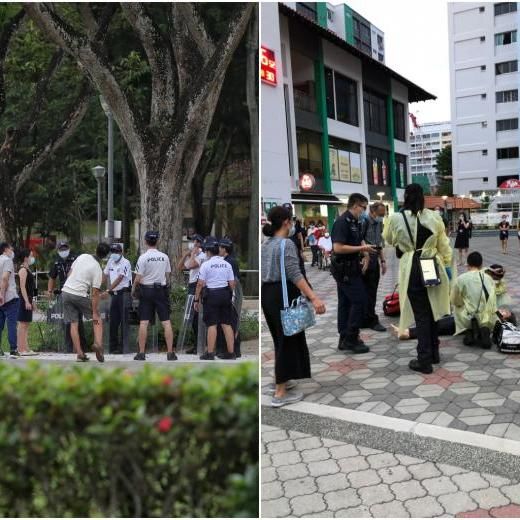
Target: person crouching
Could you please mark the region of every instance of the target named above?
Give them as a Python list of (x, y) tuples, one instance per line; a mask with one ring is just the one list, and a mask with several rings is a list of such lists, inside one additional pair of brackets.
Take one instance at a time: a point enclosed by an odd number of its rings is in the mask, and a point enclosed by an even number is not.
[(235, 285), (235, 279), (232, 266), (219, 255), (219, 241), (213, 237), (206, 237), (203, 247), (208, 259), (201, 265), (195, 294), (194, 305), (195, 310), (199, 312), (202, 293), (203, 313), (203, 321), (207, 328), (207, 351), (199, 358), (203, 360), (214, 360), (217, 335), (217, 327), (221, 325), (226, 340), (227, 352), (219, 356), (223, 359), (236, 359), (234, 351), (234, 335), (232, 325), (232, 296)]

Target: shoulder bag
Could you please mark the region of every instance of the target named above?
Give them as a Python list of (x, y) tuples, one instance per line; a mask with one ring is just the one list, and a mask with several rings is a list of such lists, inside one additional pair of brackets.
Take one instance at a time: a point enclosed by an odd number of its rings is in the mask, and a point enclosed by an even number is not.
[(286, 239), (281, 241), (281, 278), (283, 298), (283, 308), (280, 312), (283, 331), (285, 336), (292, 336), (297, 334), (316, 324), (314, 310), (306, 298), (303, 295), (295, 299), (289, 305), (287, 283), (285, 269), (285, 261), (284, 256)]
[[(419, 263), (423, 286), (426, 287), (434, 287), (440, 285), (441, 283), (437, 261), (435, 257), (419, 257)], [(409, 224), (405, 214), (405, 210), (402, 210), (402, 214), (404, 219), (411, 243), (414, 248), (415, 254), (417, 251), (416, 244), (413, 238)], [(420, 223), (418, 216), (417, 217), (417, 223)]]
[(486, 303), (489, 298), (489, 294), (484, 284), (483, 277), (481, 273), (479, 273), (480, 281), (481, 279), (482, 289), (479, 298), (478, 304), (474, 314), (471, 318), (470, 323), (471, 330), (475, 341), (480, 341), (482, 338), (482, 333), (480, 324), (477, 317), (479, 310), (480, 306), (480, 302), (482, 298), (482, 293), (484, 293)]

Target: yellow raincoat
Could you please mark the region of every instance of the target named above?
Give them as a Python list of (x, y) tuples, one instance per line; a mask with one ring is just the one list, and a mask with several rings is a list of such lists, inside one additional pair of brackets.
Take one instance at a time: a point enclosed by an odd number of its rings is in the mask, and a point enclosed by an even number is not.
[[(441, 216), (432, 210), (425, 209), (418, 214), (421, 224), (433, 233), (426, 241), (420, 257), (430, 257), (435, 256), (438, 264), (441, 284), (437, 286), (426, 288), (435, 321), (444, 316), (450, 314), (450, 295), (449, 280), (445, 270), (445, 266), (451, 266), (452, 258), (452, 250), (445, 232), (445, 227)], [(383, 231), (383, 237), (387, 245), (398, 248), (404, 253), (399, 262), (399, 281), (400, 311), (399, 334), (403, 334), (415, 321), (411, 305), (407, 296), (409, 280), (412, 267), (412, 261), (415, 248), (411, 242), (402, 213), (395, 213), (388, 218)], [(417, 220), (410, 210), (405, 211), (415, 244), (417, 233)]]
[(496, 300), (497, 309), (506, 307), (510, 307), (512, 304), (512, 298), (508, 293), (506, 283), (502, 280), (498, 280), (500, 281), (495, 282), (495, 286)]
[[(497, 307), (496, 302), (495, 284), (491, 277), (483, 271), (468, 271), (457, 278), (452, 289), (451, 300), (454, 306), (454, 313), (456, 329), (455, 335), (463, 332), (471, 327), (470, 322), (478, 307), (478, 312), (476, 316), (481, 327), (487, 327), (492, 329), (497, 319), (496, 314)], [(484, 292), (482, 288), (481, 275), (482, 275), (486, 289), (488, 290), (489, 297), (486, 303)]]

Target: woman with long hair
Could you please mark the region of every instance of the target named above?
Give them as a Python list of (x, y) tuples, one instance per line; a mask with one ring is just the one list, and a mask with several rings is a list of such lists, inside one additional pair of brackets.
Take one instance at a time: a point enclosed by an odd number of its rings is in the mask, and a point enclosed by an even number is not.
[[(400, 312), (399, 334), (402, 335), (415, 320), (418, 340), (416, 359), (410, 361), (409, 369), (424, 373), (432, 373), (433, 369), (432, 364), (440, 363), (437, 321), (442, 317), (450, 313), (449, 279), (451, 275), (452, 252), (442, 219), (436, 212), (424, 208), (424, 196), (422, 186), (414, 183), (407, 186), (404, 197), (404, 206), (401, 212), (393, 214), (388, 220), (383, 233), (383, 237), (386, 243), (399, 249), (402, 254), (399, 264)], [(437, 267), (440, 284), (432, 286), (425, 286), (420, 259), (433, 258)]]
[(18, 272), (20, 291), (19, 305), (17, 317), (17, 349), (21, 356), (37, 355), (34, 351), (30, 350), (28, 343), (28, 332), (29, 326), (33, 319), (33, 314), (34, 306), (33, 299), (35, 291), (35, 279), (30, 267), (36, 261), (30, 249), (22, 248), (17, 253), (17, 259), (21, 267)]
[(283, 300), (281, 262), (282, 242), (284, 242), (284, 261), (289, 303), (303, 294), (312, 304), (317, 314), (323, 314), (326, 310), (324, 304), (311, 289), (300, 268), (299, 253), (293, 241), (287, 239), (294, 234), (294, 224), (291, 218), (291, 213), (286, 207), (276, 206), (269, 211), (268, 221), (263, 227), (263, 234), (268, 238), (262, 245), (261, 257), (262, 267), (261, 276), (262, 282), (261, 305), (274, 343), (275, 357), (275, 384), (268, 389), (273, 393), (272, 407), (280, 407), (302, 399), (304, 394), (290, 390), (296, 386), (292, 380), (311, 377), (309, 352), (304, 331), (292, 336), (284, 336), (280, 312), (284, 307)]
[(469, 241), (471, 229), (471, 225), (469, 221), (464, 212), (460, 212), (456, 238), (454, 246), (455, 249), (458, 249), (459, 253), (459, 259), (458, 266), (466, 265), (465, 264), (464, 252), (467, 258), (469, 246)]

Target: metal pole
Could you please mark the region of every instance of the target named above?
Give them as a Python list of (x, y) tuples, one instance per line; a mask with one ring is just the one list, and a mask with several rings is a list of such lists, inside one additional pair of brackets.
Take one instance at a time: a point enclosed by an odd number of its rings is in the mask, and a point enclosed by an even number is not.
[(101, 179), (97, 177), (97, 240), (99, 244), (101, 241)]
[(114, 241), (114, 217), (113, 213), (114, 211), (113, 204), (114, 200), (113, 187), (113, 117), (110, 110), (108, 113), (108, 193), (107, 202), (108, 238), (110, 244)]

